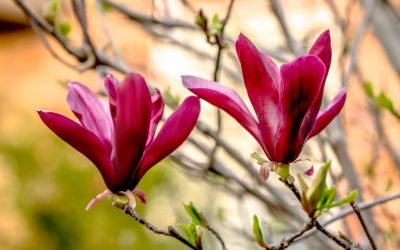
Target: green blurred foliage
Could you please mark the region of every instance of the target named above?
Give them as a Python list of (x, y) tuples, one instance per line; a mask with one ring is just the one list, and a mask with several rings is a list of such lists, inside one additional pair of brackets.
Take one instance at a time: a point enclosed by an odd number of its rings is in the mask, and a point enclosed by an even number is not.
[[(26, 115), (19, 113), (20, 119), (18, 130), (22, 131), (16, 140), (11, 136), (0, 130), (0, 157), (6, 163), (1, 166), (0, 171), (9, 172), (13, 175), (11, 187), (13, 197), (9, 197), (12, 201), (13, 211), (24, 222), (20, 226), (26, 233), (15, 232), (16, 236), (13, 241), (0, 233), (0, 249), (39, 249), (44, 250), (63, 249), (151, 249), (185, 249), (180, 243), (173, 239), (155, 235), (119, 210), (111, 205), (111, 201), (102, 201), (86, 213), (85, 206), (96, 194), (102, 192), (105, 187), (97, 170), (94, 165), (54, 135), (38, 119), (32, 120), (32, 114)], [(149, 171), (138, 187), (145, 191), (149, 199), (152, 200), (151, 194), (164, 195), (170, 191), (164, 187), (174, 185), (172, 181), (174, 173), (169, 166), (158, 166)], [(140, 214), (146, 215), (147, 205), (139, 204), (137, 209)], [(3, 198), (12, 194), (2, 193)], [(11, 216), (6, 219), (13, 220), (15, 216)], [(161, 184), (164, 190), (158, 190)], [(169, 204), (159, 204), (164, 206)]]

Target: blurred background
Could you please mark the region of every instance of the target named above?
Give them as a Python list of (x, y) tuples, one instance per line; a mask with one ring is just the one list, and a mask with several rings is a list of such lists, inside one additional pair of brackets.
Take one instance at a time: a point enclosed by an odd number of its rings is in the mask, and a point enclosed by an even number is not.
[[(59, 62), (49, 52), (27, 22), (23, 14), (12, 0), (0, 1), (0, 249), (186, 249), (173, 239), (154, 235), (105, 200), (86, 213), (85, 207), (89, 200), (106, 188), (93, 164), (54, 135), (41, 123), (34, 109), (41, 108), (72, 116), (65, 102), (66, 92), (65, 84), (71, 80), (82, 82), (96, 92), (102, 89), (102, 76), (94, 70), (80, 72)], [(328, 28), (331, 32), (333, 52), (332, 66), (326, 85), (327, 96), (331, 98), (338, 92), (344, 79), (348, 78), (348, 99), (341, 118), (349, 153), (356, 169), (366, 200), (397, 192), (399, 188), (400, 120), (385, 109), (380, 109), (364, 90), (363, 83), (370, 82), (376, 94), (382, 90), (391, 101), (395, 110), (399, 109), (400, 35), (400, 0), (373, 1), (374, 14), (367, 17), (370, 1), (342, 0), (285, 0), (281, 2), (292, 39), (298, 42), (301, 50), (307, 50), (318, 35)], [(106, 46), (107, 38), (104, 34), (105, 27), (128, 64), (147, 79), (149, 83), (182, 99), (190, 93), (181, 86), (180, 75), (189, 74), (211, 79), (214, 68), (215, 47), (209, 45), (199, 30), (164, 29), (159, 26), (151, 29), (139, 22), (130, 20), (118, 11), (98, 6), (95, 1), (87, 1), (90, 32), (97, 46)], [(277, 240), (285, 227), (279, 219), (263, 216), (265, 208), (252, 198), (230, 197), (217, 180), (210, 181), (198, 176), (188, 174), (167, 158), (150, 171), (138, 186), (147, 193), (149, 201), (146, 205), (138, 204), (138, 212), (160, 227), (175, 226), (189, 221), (182, 204), (193, 201), (227, 237), (232, 249), (258, 249), (252, 240), (243, 241), (233, 237), (241, 230), (251, 234), (251, 216), (258, 212), (268, 232), (277, 232)], [(279, 64), (294, 58), (269, 1), (253, 0), (236, 0), (226, 32), (229, 48), (223, 57), (221, 83), (232, 86), (245, 96), (240, 69), (234, 51), (233, 42), (241, 31), (262, 49), (274, 55), (273, 59)], [(163, 20), (180, 20), (194, 25), (194, 10), (202, 9), (210, 18), (215, 13), (224, 16), (229, 1), (197, 0), (190, 1), (138, 0), (122, 0), (117, 2), (141, 14)], [(375, 235), (385, 249), (399, 249), (400, 243), (398, 200), (372, 209), (380, 233)], [(227, 115), (223, 115), (224, 121), (223, 134), (247, 159), (253, 151), (259, 151), (253, 139)], [(79, 45), (81, 35), (69, 2), (61, 0), (61, 19), (70, 23), (72, 28), (69, 38)], [(363, 235), (354, 217), (348, 217), (345, 225), (338, 223), (332, 227), (334, 231), (345, 230), (359, 240)], [(301, 158), (310, 158), (317, 167), (322, 162), (317, 142), (311, 141)], [(350, 186), (340, 170), (334, 170), (332, 181), (344, 195)], [(202, 102), (202, 118), (215, 127), (214, 108)], [(70, 63), (77, 64), (73, 57), (65, 52), (54, 40), (50, 39), (50, 44), (60, 56)], [(39, 14), (48, 1), (27, 1)], [(353, 60), (357, 73), (346, 76), (347, 65)], [(210, 235), (205, 232), (205, 245), (218, 247)], [(308, 167), (308, 162), (299, 164), (299, 173)], [(292, 249), (306, 249), (305, 245), (296, 245)], [(195, 154), (189, 146), (184, 153)], [(360, 29), (365, 29), (361, 37), (356, 37)], [(113, 72), (119, 79), (123, 77), (119, 72)], [(232, 159), (222, 157), (228, 165)], [(237, 220), (228, 219), (239, 214)], [(352, 50), (355, 43), (358, 49)]]

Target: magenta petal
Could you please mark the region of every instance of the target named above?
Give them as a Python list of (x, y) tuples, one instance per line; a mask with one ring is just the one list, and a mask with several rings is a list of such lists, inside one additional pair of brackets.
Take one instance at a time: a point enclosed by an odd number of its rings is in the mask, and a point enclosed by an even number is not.
[(328, 29), (320, 35), (314, 43), (309, 52), (308, 53), (309, 55), (313, 55), (319, 57), (324, 64), (325, 66), (325, 75), (324, 80), (328, 74), (329, 69), (331, 65), (332, 55), (331, 41), (331, 37)]
[(257, 121), (255, 120), (243, 101), (237, 93), (232, 89), (221, 85), (215, 82), (203, 79), (198, 77), (192, 76), (182, 76), (183, 85), (200, 98), (225, 111), (229, 114), (241, 124), (245, 129), (249, 131), (252, 136), (256, 139), (263, 148), (268, 156), (268, 153), (265, 147), (262, 139)]
[(309, 55), (310, 56), (301, 56), (291, 63), (285, 64), (281, 67), (281, 72), (282, 82), (281, 91), (283, 119), (280, 125), (279, 136), (277, 140), (277, 146), (275, 151), (276, 161), (283, 163), (288, 163), (296, 159), (300, 152), (306, 139), (314, 124), (316, 116), (307, 115), (308, 112), (314, 105), (323, 82), (323, 78), (325, 74), (325, 66), (318, 57)]
[(136, 186), (136, 185), (145, 173), (150, 168), (171, 153), (183, 143), (189, 135), (196, 123), (200, 112), (200, 100), (196, 97), (192, 96), (185, 99), (184, 101), (166, 121), (161, 129), (151, 144), (146, 149), (143, 155), (142, 161), (140, 163), (140, 168), (136, 170), (131, 182), (131, 188)]
[(113, 133), (113, 127), (111, 119), (110, 113), (107, 108), (106, 110), (96, 95), (89, 89), (84, 85), (77, 82), (70, 82), (68, 85), (68, 90), (67, 103), (78, 118), (83, 126), (95, 134), (103, 143), (108, 151), (111, 152), (111, 141)]
[(331, 43), (330, 34), (329, 30), (327, 30), (321, 34), (317, 39), (311, 48), (308, 53), (310, 55), (314, 55), (320, 58), (324, 64), (325, 65), (326, 73), (324, 79), (326, 79), (326, 77), (330, 68), (331, 60), (332, 56)]
[(96, 135), (79, 124), (62, 115), (49, 111), (37, 110), (38, 113), (41, 119), (46, 125), (50, 129), (58, 136), (93, 162), (100, 172), (108, 188), (113, 191), (117, 184), (117, 179), (111, 162), (109, 158), (110, 156), (103, 144)]
[(158, 123), (159, 123), (163, 115), (165, 105), (162, 97), (160, 92), (157, 88), (156, 90), (156, 94), (152, 96), (152, 104), (151, 119), (150, 123), (148, 139), (147, 138), (146, 146), (150, 144), (152, 141), (154, 137)]
[(109, 95), (109, 107), (112, 117), (113, 121), (115, 119), (116, 111), (116, 105), (117, 93), (118, 83), (117, 79), (113, 77), (114, 76), (110, 74), (106, 76), (104, 84), (105, 86), (105, 88)]
[(317, 100), (316, 100), (315, 104), (310, 110), (308, 115), (312, 117), (316, 116), (318, 114), (320, 107), (322, 103), (324, 87), (325, 83), (330, 67), (332, 55), (331, 44), (330, 34), (329, 30), (327, 30), (321, 34), (315, 42), (310, 50), (308, 54), (310, 55), (314, 55), (321, 59), (325, 66), (325, 74), (323, 84), (319, 91)]
[(236, 49), (241, 65), (244, 80), (248, 95), (257, 116), (262, 134), (263, 140), (270, 153), (274, 146), (276, 140), (276, 136), (279, 125), (280, 118), (279, 101), (280, 75), (277, 67), (268, 56), (258, 50), (252, 42), (241, 33), (236, 43)]
[(115, 104), (117, 96), (118, 80), (112, 75), (110, 74), (105, 77), (104, 85), (106, 90), (109, 95), (111, 101), (112, 100)]
[(343, 107), (345, 103), (346, 97), (346, 90), (343, 88), (338, 94), (332, 101), (324, 112), (320, 112), (318, 115), (314, 126), (308, 137), (310, 138), (318, 134), (336, 117)]
[(123, 82), (117, 87), (117, 95), (116, 114), (114, 122), (115, 124), (115, 154), (117, 166), (116, 170), (120, 183), (128, 184), (130, 178), (136, 166), (139, 162), (145, 147), (148, 135), (151, 116), (151, 110), (152, 106), (150, 93), (144, 78), (140, 75), (131, 73), (127, 75)]
[(133, 190), (133, 194), (137, 196), (143, 204), (146, 204), (147, 203), (147, 199), (146, 194), (141, 190), (136, 188)]

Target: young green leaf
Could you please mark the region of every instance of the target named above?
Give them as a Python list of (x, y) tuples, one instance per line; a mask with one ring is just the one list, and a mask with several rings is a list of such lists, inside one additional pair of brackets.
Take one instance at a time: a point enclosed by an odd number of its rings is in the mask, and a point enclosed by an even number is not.
[(329, 206), (333, 201), (336, 195), (336, 191), (335, 186), (333, 186), (329, 188), (324, 189), (323, 195), (318, 205), (317, 209), (321, 212)]
[(367, 81), (365, 82), (364, 82), (363, 86), (364, 90), (368, 97), (373, 98), (374, 96), (372, 84), (372, 83)]
[(181, 224), (181, 226), (185, 232), (187, 236), (188, 240), (192, 245), (196, 245), (197, 241), (197, 234), (196, 225), (192, 222), (188, 224)]
[(202, 213), (198, 211), (196, 207), (194, 206), (192, 202), (191, 202), (188, 204), (184, 205), (184, 207), (186, 211), (191, 217), (193, 221), (196, 225), (199, 225), (205, 227), (207, 226), (207, 222), (205, 218)]
[(219, 14), (214, 14), (214, 15), (211, 21), (211, 26), (209, 31), (211, 35), (219, 35), (221, 32), (223, 27), (220, 19), (218, 15)]
[(99, 1), (99, 5), (100, 9), (103, 13), (105, 13), (111, 10), (112, 9), (111, 5), (103, 1)]
[(200, 9), (196, 15), (195, 18), (195, 24), (201, 28), (202, 30), (206, 30), (208, 29), (208, 25), (207, 18), (204, 14), (202, 9)]
[(378, 96), (376, 98), (377, 105), (382, 108), (384, 108), (391, 112), (394, 110), (392, 101), (388, 98), (384, 92), (380, 92)]
[(55, 25), (56, 30), (64, 36), (67, 36), (70, 32), (72, 28), (71, 27), (70, 23), (68, 22), (56, 22)]
[(358, 190), (354, 190), (347, 194), (347, 196), (335, 202), (334, 202), (328, 206), (327, 207), (327, 208), (331, 208), (336, 207), (341, 205), (350, 203), (354, 201), (357, 198), (358, 194)]
[(331, 161), (329, 161), (319, 169), (312, 181), (310, 188), (307, 190), (306, 195), (306, 199), (311, 207), (316, 210), (318, 204), (323, 196), (324, 191), (326, 187), (326, 181), (328, 170), (331, 164)]
[(306, 183), (304, 179), (300, 173), (298, 173), (298, 179), (302, 190), (302, 194), (303, 193), (307, 192), (308, 188), (309, 188), (307, 183)]
[(59, 0), (51, 0), (43, 5), (42, 9), (42, 13), (43, 15), (46, 19), (48, 21), (51, 23), (55, 23), (60, 9), (60, 4)]
[(253, 235), (258, 245), (264, 248), (268, 247), (267, 246), (267, 243), (265, 242), (261, 228), (259, 222), (258, 218), (255, 214), (253, 217)]

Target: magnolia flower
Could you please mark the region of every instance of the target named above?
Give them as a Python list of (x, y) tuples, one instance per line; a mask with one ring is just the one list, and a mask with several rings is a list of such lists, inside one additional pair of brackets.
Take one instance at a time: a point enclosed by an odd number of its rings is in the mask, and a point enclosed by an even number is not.
[(258, 142), (269, 159), (273, 162), (287, 164), (296, 160), (300, 153), (306, 141), (320, 132), (330, 123), (343, 107), (347, 94), (343, 88), (330, 104), (324, 112), (319, 112), (322, 100), (325, 81), (331, 64), (331, 48), (329, 31), (324, 31), (316, 41), (308, 53), (299, 57), (292, 61), (282, 65), (279, 69), (267, 55), (257, 49), (248, 38), (241, 34), (236, 42), (236, 50), (241, 65), (244, 81), (248, 95), (257, 117), (255, 119), (241, 98), (234, 90), (214, 82), (191, 76), (183, 76), (183, 82), (184, 86), (201, 98), (227, 112), (241, 124)]
[[(126, 195), (132, 203), (132, 192), (146, 172), (153, 166), (172, 152), (183, 143), (195, 125), (200, 111), (200, 105), (197, 97), (188, 97), (180, 106), (165, 122), (163, 126), (155, 137), (156, 128), (162, 117), (164, 108), (164, 103), (159, 91), (151, 96), (147, 85), (143, 77), (137, 74), (128, 74), (122, 83), (118, 85), (116, 79), (109, 75), (105, 81), (105, 86), (109, 96), (109, 104), (99, 98), (85, 86), (76, 82), (68, 83), (68, 90), (67, 103), (80, 122), (74, 121), (62, 115), (49, 111), (37, 110), (42, 121), (58, 136), (92, 161), (99, 170), (108, 189), (97, 197), (89, 204), (89, 208), (99, 199), (112, 193)], [(134, 193), (144, 200), (143, 192), (136, 189)]]

